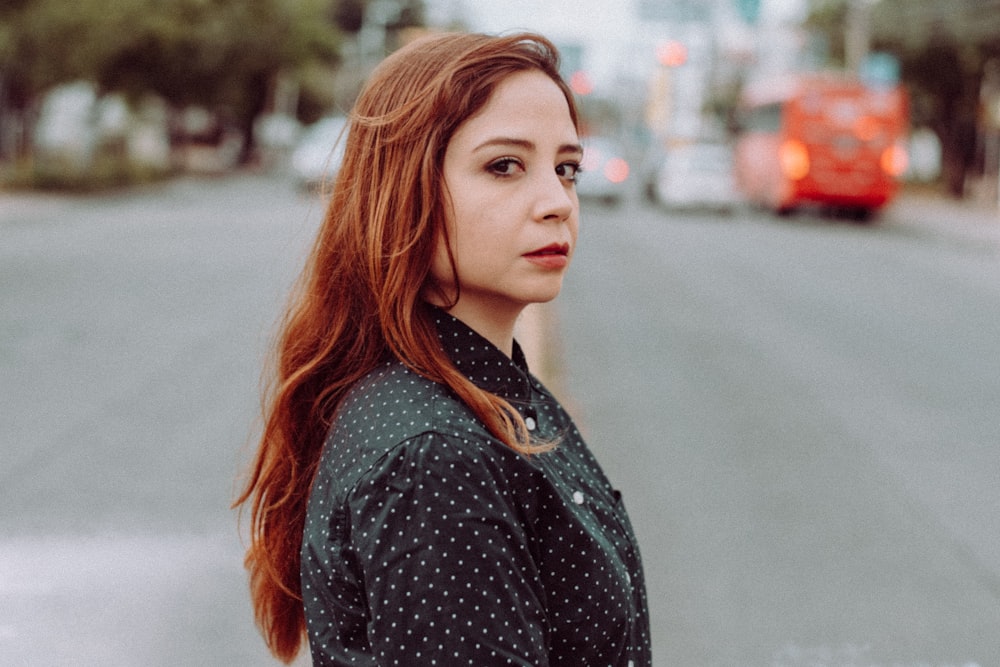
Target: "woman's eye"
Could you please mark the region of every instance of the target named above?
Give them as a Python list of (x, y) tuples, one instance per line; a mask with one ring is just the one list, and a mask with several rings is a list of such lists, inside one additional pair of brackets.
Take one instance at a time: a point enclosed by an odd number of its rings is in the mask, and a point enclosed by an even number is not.
[(560, 177), (573, 182), (576, 182), (582, 171), (581, 165), (576, 162), (567, 162), (557, 165), (556, 172)]
[(488, 171), (498, 176), (513, 176), (521, 166), (519, 161), (515, 158), (502, 158), (489, 164)]

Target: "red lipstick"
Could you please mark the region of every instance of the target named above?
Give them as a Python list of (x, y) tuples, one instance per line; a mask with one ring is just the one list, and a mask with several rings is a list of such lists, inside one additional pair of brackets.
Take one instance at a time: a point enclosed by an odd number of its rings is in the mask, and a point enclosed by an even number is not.
[(564, 244), (553, 243), (525, 254), (524, 257), (533, 263), (544, 268), (551, 269), (562, 269), (569, 265), (569, 244), (563, 243)]

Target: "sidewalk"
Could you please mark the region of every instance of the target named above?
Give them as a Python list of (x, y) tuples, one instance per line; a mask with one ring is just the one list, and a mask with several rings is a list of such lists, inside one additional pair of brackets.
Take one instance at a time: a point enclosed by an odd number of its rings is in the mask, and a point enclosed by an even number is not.
[(880, 224), (901, 229), (911, 230), (922, 235), (928, 235), (991, 245), (1000, 248), (1000, 209), (985, 203), (965, 200), (954, 200), (940, 194), (903, 191), (893, 203), (882, 212)]

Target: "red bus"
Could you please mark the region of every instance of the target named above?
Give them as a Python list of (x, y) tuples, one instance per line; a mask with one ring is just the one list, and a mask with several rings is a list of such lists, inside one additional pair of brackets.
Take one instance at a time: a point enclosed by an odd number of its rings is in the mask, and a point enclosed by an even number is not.
[(839, 211), (849, 211), (859, 219), (867, 219), (896, 195), (899, 177), (906, 168), (907, 155), (905, 146), (908, 124), (908, 106), (905, 93), (899, 86), (869, 86), (854, 78), (837, 74), (822, 73), (797, 75), (751, 83), (743, 89), (737, 111), (738, 134), (735, 143), (735, 173), (737, 186), (748, 201), (783, 214), (805, 205), (815, 205)]

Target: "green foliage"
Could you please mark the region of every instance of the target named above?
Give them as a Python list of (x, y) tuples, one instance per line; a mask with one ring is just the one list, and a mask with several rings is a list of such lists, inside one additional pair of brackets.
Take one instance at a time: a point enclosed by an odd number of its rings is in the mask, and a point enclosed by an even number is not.
[(0, 66), (6, 78), (30, 92), (36, 92), (62, 82), (84, 77), (93, 72), (108, 43), (101, 26), (94, 21), (96, 5), (95, 0), (80, 0), (71, 4), (58, 0), (31, 0), (4, 11), (3, 36), (0, 40)]
[(238, 2), (231, 0), (175, 0), (167, 11), (161, 7), (146, 18), (139, 30), (134, 30), (100, 72), (99, 80), (106, 88), (140, 92), (150, 88), (175, 104), (238, 105), (249, 82), (282, 70), (295, 70), (315, 59), (331, 61), (336, 59), (339, 45), (333, 28), (323, 20), (324, 6), (316, 0)]
[(175, 106), (195, 103), (211, 107), (247, 107), (248, 90), (280, 71), (293, 73), (313, 62), (336, 62), (340, 48), (339, 32), (330, 20), (332, 0), (114, 0), (18, 0), (4, 0), (0, 6), (0, 70), (11, 87), (22, 90), (29, 98), (59, 83), (81, 78), (99, 82), (105, 90), (120, 90), (135, 94), (157, 92)]

